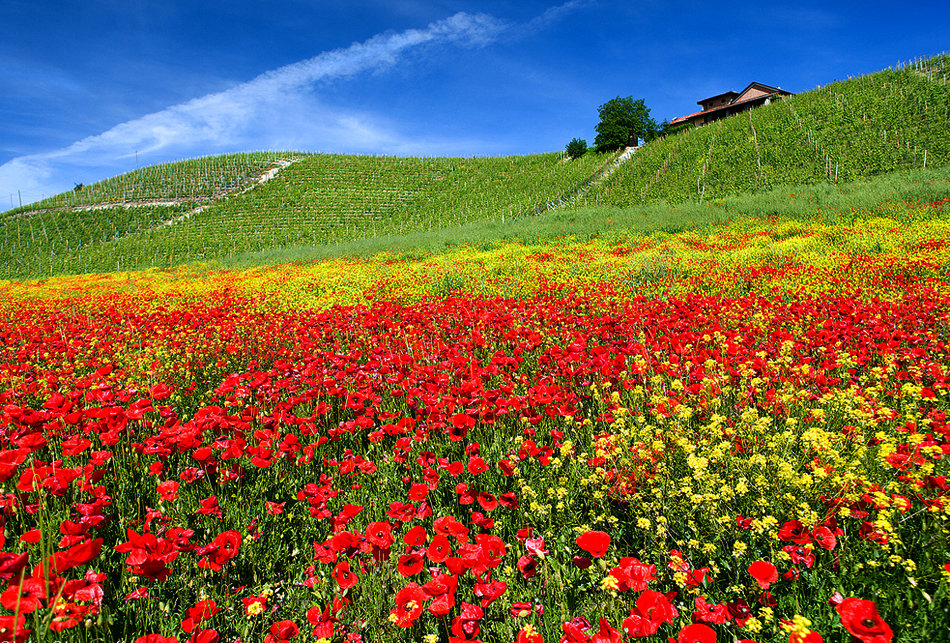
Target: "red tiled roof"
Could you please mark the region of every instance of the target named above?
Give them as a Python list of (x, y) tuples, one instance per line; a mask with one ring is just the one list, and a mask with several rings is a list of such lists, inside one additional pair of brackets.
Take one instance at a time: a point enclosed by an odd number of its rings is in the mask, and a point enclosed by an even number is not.
[[(702, 110), (685, 116), (678, 117), (673, 119), (670, 123), (672, 125), (682, 121), (686, 121), (693, 117), (698, 115), (704, 113)], [(714, 110), (709, 110), (712, 111)]]
[[(704, 114), (712, 114), (728, 108), (747, 103), (753, 101), (768, 98), (774, 95), (789, 93), (779, 88), (772, 88), (768, 86), (763, 86), (778, 90), (769, 94), (755, 96), (740, 101), (736, 101), (707, 110), (703, 110), (684, 116), (676, 118), (670, 121), (670, 125), (674, 125), (686, 122), (695, 117)], [(750, 86), (761, 83), (753, 83), (744, 89), (742, 93), (748, 90)]]

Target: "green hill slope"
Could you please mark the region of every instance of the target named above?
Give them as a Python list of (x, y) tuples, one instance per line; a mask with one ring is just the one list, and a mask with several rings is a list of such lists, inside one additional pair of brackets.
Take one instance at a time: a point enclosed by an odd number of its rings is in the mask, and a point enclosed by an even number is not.
[(618, 156), (588, 154), (569, 162), (560, 153), (496, 158), (409, 158), (261, 153), (199, 159), (139, 170), (0, 215), (0, 278), (18, 279), (64, 273), (166, 267), (188, 262), (221, 260), (260, 251), (319, 246), (447, 229), (471, 222), (504, 222), (570, 205), (630, 206), (647, 203), (719, 199), (729, 195), (760, 193), (780, 186), (850, 181), (904, 169), (950, 164), (950, 56), (943, 55), (905, 67), (835, 83), (718, 122), (651, 142), (604, 178)]
[[(560, 152), (541, 155), (489, 158), (408, 158), (329, 155), (311, 155), (296, 159), (267, 181), (245, 190), (235, 190), (221, 198), (183, 199), (172, 205), (143, 204), (43, 209), (32, 212), (10, 212), (0, 224), (0, 256), (5, 278), (44, 277), (52, 274), (165, 267), (187, 262), (216, 260), (251, 251), (307, 245), (316, 245), (448, 227), (469, 222), (496, 219), (502, 221), (537, 213), (572, 196), (599, 176), (616, 155), (586, 155), (581, 159), (568, 162)], [(167, 191), (152, 189), (153, 199), (169, 198)], [(126, 177), (115, 181), (127, 185), (133, 180)]]
[(219, 198), (232, 191), (251, 185), (268, 170), (304, 156), (299, 153), (255, 152), (206, 157), (150, 166), (75, 189), (31, 204), (6, 211), (0, 217), (7, 217), (49, 209), (65, 209), (108, 204), (170, 200), (186, 202), (204, 202)]
[(604, 183), (602, 190), (589, 196), (591, 203), (619, 206), (662, 200), (672, 203), (692, 199), (711, 199), (733, 194), (763, 191), (782, 185), (851, 180), (893, 171), (950, 163), (950, 56), (943, 55), (896, 70), (889, 70), (828, 85), (696, 129), (686, 130), (650, 144)]

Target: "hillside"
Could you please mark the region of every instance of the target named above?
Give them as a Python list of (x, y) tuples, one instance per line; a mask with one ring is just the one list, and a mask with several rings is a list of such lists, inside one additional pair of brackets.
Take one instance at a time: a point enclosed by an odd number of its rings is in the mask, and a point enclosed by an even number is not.
[(941, 166), (950, 162), (950, 56), (944, 55), (903, 67), (839, 82), (697, 129), (674, 134), (646, 145), (604, 180), (599, 180), (618, 157), (590, 154), (569, 163), (560, 153), (497, 158), (408, 158), (267, 153), (208, 158), (145, 168), (0, 215), (0, 278), (17, 279), (71, 273), (165, 267), (196, 261), (219, 261), (254, 252), (341, 244), (358, 239), (378, 239), (450, 228), (473, 222), (506, 223), (555, 208), (576, 205), (633, 206), (657, 202), (710, 201), (737, 194), (766, 192), (781, 186), (847, 182), (900, 170)]
[(589, 196), (589, 203), (623, 206), (662, 200), (671, 203), (692, 199), (716, 199), (732, 194), (757, 192), (778, 186), (824, 182), (846, 182), (895, 170), (939, 166), (950, 162), (950, 56), (944, 55), (904, 67), (834, 83), (706, 126), (681, 132), (651, 143), (605, 182), (602, 190)]
[[(495, 219), (504, 221), (536, 213), (569, 198), (602, 174), (604, 165), (613, 161), (614, 155), (590, 155), (577, 162), (566, 162), (560, 152), (541, 155), (491, 158), (410, 158), (328, 155), (306, 155), (285, 166), (269, 180), (245, 190), (234, 190), (214, 199), (168, 201), (169, 194), (159, 187), (145, 193), (160, 201), (122, 205), (108, 203), (8, 213), (0, 226), (0, 257), (6, 278), (41, 277), (55, 274), (174, 266), (185, 262), (218, 260), (250, 251), (328, 243), (442, 228), (469, 222)], [(187, 176), (188, 166), (176, 166), (165, 171), (184, 170)], [(116, 183), (127, 185), (134, 179), (127, 177)]]

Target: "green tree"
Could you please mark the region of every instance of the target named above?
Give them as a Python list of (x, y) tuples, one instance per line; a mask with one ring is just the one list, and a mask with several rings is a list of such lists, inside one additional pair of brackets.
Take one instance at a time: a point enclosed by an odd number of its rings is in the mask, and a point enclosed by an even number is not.
[(650, 116), (650, 111), (642, 99), (635, 100), (631, 97), (622, 98), (618, 97), (600, 106), (598, 110), (600, 121), (595, 128), (597, 135), (594, 142), (598, 151), (611, 151), (627, 146), (637, 138), (648, 140), (654, 138), (658, 130), (657, 124)]
[(583, 139), (575, 138), (570, 141), (566, 147), (566, 152), (569, 158), (574, 159), (581, 157), (587, 152), (587, 142)]

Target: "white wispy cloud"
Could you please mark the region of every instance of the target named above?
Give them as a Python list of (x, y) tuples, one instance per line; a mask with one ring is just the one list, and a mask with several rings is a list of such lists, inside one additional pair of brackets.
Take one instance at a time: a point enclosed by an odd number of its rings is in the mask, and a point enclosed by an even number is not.
[(487, 142), (430, 138), (423, 140), (399, 134), (399, 126), (382, 115), (354, 109), (329, 106), (314, 91), (322, 83), (397, 66), (411, 51), (428, 46), (480, 47), (502, 38), (516, 38), (539, 30), (575, 11), (591, 4), (591, 0), (569, 0), (520, 25), (507, 23), (487, 14), (458, 13), (422, 28), (378, 35), (366, 40), (269, 71), (243, 83), (119, 124), (106, 131), (52, 151), (20, 156), (0, 165), (0, 198), (18, 204), (18, 191), (24, 204), (70, 189), (77, 182), (87, 182), (130, 170), (139, 156), (150, 162), (237, 151), (258, 149), (336, 151), (421, 155), (444, 154), (468, 147), (485, 149)]
[(559, 5), (554, 6), (547, 9), (543, 13), (529, 21), (526, 25), (525, 31), (530, 32), (540, 30), (574, 12), (596, 4), (596, 0), (570, 0)]
[(413, 29), (391, 34), (385, 34), (267, 72), (227, 90), (209, 94), (121, 124), (57, 150), (17, 157), (0, 166), (0, 195), (21, 193), (24, 203), (68, 189), (83, 168), (129, 167), (128, 159), (137, 154), (147, 156), (213, 152), (264, 147), (275, 148), (281, 143), (333, 146), (337, 142), (364, 149), (404, 148), (406, 144), (369, 115), (348, 110), (344, 113), (323, 106), (313, 94), (315, 84), (392, 66), (410, 50), (432, 44), (483, 46), (498, 37), (506, 25), (489, 15), (459, 13), (421, 29)]

